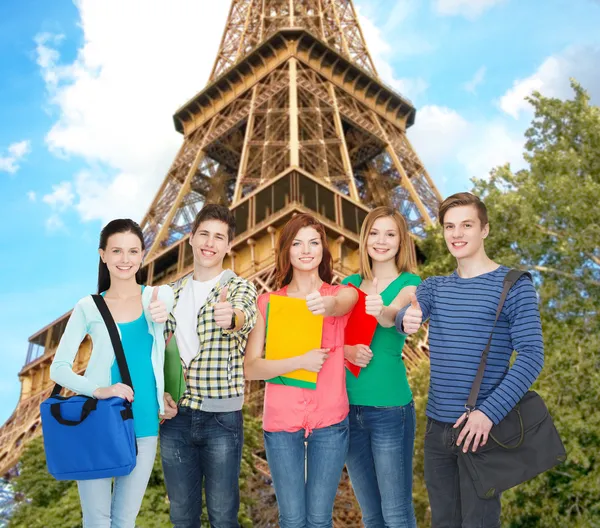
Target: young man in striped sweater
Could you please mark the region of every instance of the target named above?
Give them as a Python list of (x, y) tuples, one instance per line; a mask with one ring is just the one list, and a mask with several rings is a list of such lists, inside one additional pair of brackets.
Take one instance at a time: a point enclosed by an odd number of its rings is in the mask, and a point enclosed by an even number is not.
[[(493, 324), (507, 268), (492, 261), (485, 252), (484, 241), (490, 231), (486, 207), (479, 198), (469, 193), (458, 193), (446, 199), (440, 206), (439, 219), (449, 251), (457, 260), (457, 270), (448, 277), (431, 277), (423, 282), (412, 296), (410, 305), (399, 311), (396, 320), (396, 328), (401, 333), (413, 335), (428, 318), (431, 372), (425, 441), (425, 478), (431, 507), (433, 528), (500, 528), (500, 497), (482, 500), (478, 497), (459, 451), (475, 450), (486, 444), (492, 426), (499, 423), (529, 389), (541, 371), (544, 359), (541, 324), (536, 293), (530, 278), (522, 276), (509, 292), (495, 330), (476, 408), (467, 418), (465, 405)], [(513, 351), (518, 352), (514, 364), (508, 368)]]

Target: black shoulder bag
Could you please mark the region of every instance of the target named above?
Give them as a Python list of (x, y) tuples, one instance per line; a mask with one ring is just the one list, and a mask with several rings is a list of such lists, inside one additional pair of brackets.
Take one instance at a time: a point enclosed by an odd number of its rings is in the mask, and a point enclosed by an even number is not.
[[(566, 460), (566, 452), (546, 406), (541, 397), (530, 389), (498, 425), (493, 425), (486, 445), (478, 448), (475, 453), (470, 450), (466, 453), (460, 451), (479, 498), (491, 498), (552, 468)], [(532, 276), (527, 272), (511, 269), (505, 277), (502, 292), (498, 304), (496, 318), (469, 395), (466, 407), (468, 413), (474, 410), (480, 389), (495, 327), (510, 289), (522, 275)]]

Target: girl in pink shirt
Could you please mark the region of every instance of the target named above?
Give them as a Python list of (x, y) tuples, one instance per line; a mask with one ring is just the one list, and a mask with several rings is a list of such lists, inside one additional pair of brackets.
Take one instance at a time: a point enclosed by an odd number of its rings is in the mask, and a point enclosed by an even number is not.
[[(329, 284), (333, 277), (332, 262), (323, 225), (308, 214), (300, 214), (291, 219), (283, 228), (280, 236), (276, 258), (276, 280), (279, 290), (261, 295), (258, 300), (259, 313), (256, 324), (250, 335), (246, 349), (245, 364), (246, 378), (267, 380), (300, 369), (319, 373), (316, 390), (266, 383), (263, 420), (264, 444), (279, 508), (279, 523), (281, 528), (331, 528), (333, 506), (348, 447), (348, 418), (349, 406), (345, 384), (344, 357), (344, 329), (349, 313), (358, 299), (354, 289)], [(324, 315), (321, 348), (308, 351), (301, 356), (279, 360), (264, 360), (266, 310), (270, 295), (280, 295), (305, 299), (309, 310), (315, 315)]]

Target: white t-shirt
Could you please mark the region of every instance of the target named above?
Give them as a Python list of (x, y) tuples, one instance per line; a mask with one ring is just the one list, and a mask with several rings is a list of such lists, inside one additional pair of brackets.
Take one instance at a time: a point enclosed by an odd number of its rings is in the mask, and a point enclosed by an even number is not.
[(217, 276), (207, 281), (201, 282), (192, 279), (188, 280), (181, 292), (174, 313), (176, 324), (175, 336), (180, 355), (186, 366), (199, 354), (199, 340), (197, 332), (197, 317), (199, 312), (205, 304), (209, 294), (222, 277), (224, 271)]

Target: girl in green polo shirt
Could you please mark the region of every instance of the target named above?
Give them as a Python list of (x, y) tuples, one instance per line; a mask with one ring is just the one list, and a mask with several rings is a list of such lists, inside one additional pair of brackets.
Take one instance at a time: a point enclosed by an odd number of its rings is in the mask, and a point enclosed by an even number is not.
[(361, 228), (360, 241), (360, 273), (347, 277), (342, 283), (352, 284), (366, 293), (366, 313), (377, 318), (378, 323), (371, 345), (345, 346), (345, 359), (362, 368), (357, 378), (347, 370), (346, 378), (350, 407), (350, 444), (346, 463), (353, 487), (362, 511), (364, 526), (368, 528), (416, 528), (412, 496), (412, 464), (415, 430), (415, 410), (402, 356), (405, 338), (396, 331), (394, 324), (397, 310), (410, 303), (409, 295), (415, 292), (421, 278), (412, 273), (415, 265), (406, 219), (391, 207), (378, 207), (368, 214)]

